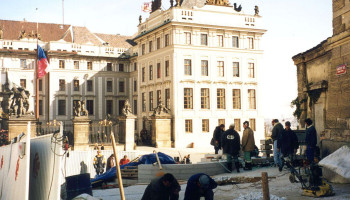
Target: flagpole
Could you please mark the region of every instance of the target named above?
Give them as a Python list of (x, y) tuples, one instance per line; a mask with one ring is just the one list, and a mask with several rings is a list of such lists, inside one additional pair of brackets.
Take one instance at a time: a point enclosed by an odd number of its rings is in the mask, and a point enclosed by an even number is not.
[(38, 69), (38, 34), (39, 36), (38, 29), (38, 8), (36, 8), (37, 22), (36, 30), (37, 34), (36, 33), (37, 44), (36, 61), (36, 68), (35, 72), (36, 84), (35, 89), (36, 87), (36, 91), (35, 108), (35, 116), (36, 120), (40, 121), (39, 120), (39, 86)]

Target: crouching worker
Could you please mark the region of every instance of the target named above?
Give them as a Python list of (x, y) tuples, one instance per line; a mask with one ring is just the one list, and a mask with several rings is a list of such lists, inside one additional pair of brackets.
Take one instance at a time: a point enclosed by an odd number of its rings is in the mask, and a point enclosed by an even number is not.
[(178, 200), (179, 198), (179, 192), (181, 188), (175, 177), (172, 174), (168, 173), (160, 177), (153, 179), (150, 184), (146, 187), (145, 191), (141, 200)]
[(227, 159), (227, 163), (228, 169), (231, 173), (232, 169), (232, 157), (235, 164), (236, 171), (239, 172), (239, 160), (238, 160), (240, 148), (240, 138), (239, 134), (233, 129), (235, 128), (234, 124), (231, 124), (226, 132), (224, 132), (221, 139), (222, 139), (222, 143), (223, 153), (226, 155)]
[(201, 197), (205, 197), (205, 200), (213, 200), (214, 198), (214, 194), (212, 190), (217, 187), (217, 183), (211, 178), (207, 175), (203, 173), (197, 173), (199, 174), (192, 175), (189, 179), (187, 183), (184, 200), (200, 200)]

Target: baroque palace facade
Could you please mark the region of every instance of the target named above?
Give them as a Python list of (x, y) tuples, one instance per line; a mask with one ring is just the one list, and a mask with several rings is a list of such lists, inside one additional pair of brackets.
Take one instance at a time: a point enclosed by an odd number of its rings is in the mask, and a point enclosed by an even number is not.
[[(208, 147), (213, 131), (218, 124), (225, 124), (227, 129), (229, 124), (234, 123), (238, 132), (243, 134), (243, 121), (250, 121), (251, 126), (256, 133), (255, 138), (257, 144), (264, 136), (264, 121), (261, 115), (260, 77), (262, 68), (261, 61), (263, 53), (260, 44), (261, 38), (265, 31), (262, 26), (261, 19), (257, 12), (253, 15), (244, 14), (232, 6), (200, 1), (183, 0), (181, 5), (172, 6), (167, 10), (161, 10), (159, 4), (153, 7), (153, 11), (145, 21), (140, 20), (137, 33), (133, 36), (126, 36), (91, 33), (87, 28), (67, 25), (39, 23), (40, 44), (47, 52), (50, 63), (50, 74), (39, 81), (40, 100), (39, 107), (41, 121), (59, 120), (71, 123), (74, 100), (85, 100), (90, 120), (97, 121), (105, 119), (107, 114), (117, 116), (121, 114), (125, 100), (129, 100), (137, 119), (136, 133), (150, 128), (149, 119), (160, 101), (171, 110), (172, 124), (171, 137), (175, 147), (185, 147), (193, 143), (198, 147)], [(31, 92), (30, 100), (34, 103), (34, 76), (36, 40), (33, 33), (36, 32), (36, 23), (21, 21), (12, 21), (0, 20), (2, 31), (0, 35), (0, 52), (1, 84), (7, 83), (23, 86)], [(31, 110), (35, 109), (31, 103)]]

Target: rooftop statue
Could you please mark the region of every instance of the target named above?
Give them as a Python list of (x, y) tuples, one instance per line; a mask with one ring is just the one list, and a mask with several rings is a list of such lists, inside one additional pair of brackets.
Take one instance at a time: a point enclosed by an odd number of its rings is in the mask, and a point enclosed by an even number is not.
[(259, 15), (259, 7), (257, 6), (256, 5), (254, 9), (255, 11), (255, 15)]
[(236, 3), (234, 3), (234, 10), (238, 12), (240, 12), (242, 10), (242, 6), (240, 4), (238, 8)]
[(216, 5), (225, 6), (229, 6), (229, 4), (228, 0), (207, 0), (206, 5)]

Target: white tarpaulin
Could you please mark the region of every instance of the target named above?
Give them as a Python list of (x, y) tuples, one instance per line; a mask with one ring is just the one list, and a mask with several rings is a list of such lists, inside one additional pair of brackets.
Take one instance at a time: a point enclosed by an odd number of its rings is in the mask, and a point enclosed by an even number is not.
[(319, 163), (319, 165), (325, 167), (330, 170), (336, 173), (342, 177), (346, 179), (350, 180), (350, 148), (347, 146), (343, 146), (333, 153), (322, 159)]
[(30, 137), (24, 136), (19, 142), (2, 147), (0, 147), (0, 200), (28, 200), (29, 182), (29, 171), (30, 141), (29, 143)]
[(62, 177), (60, 173), (61, 158), (63, 157), (62, 143), (60, 134), (57, 134), (55, 137), (51, 134), (42, 136), (31, 139), (30, 174), (30, 200), (40, 200), (38, 199), (55, 200), (60, 199), (60, 180)]

